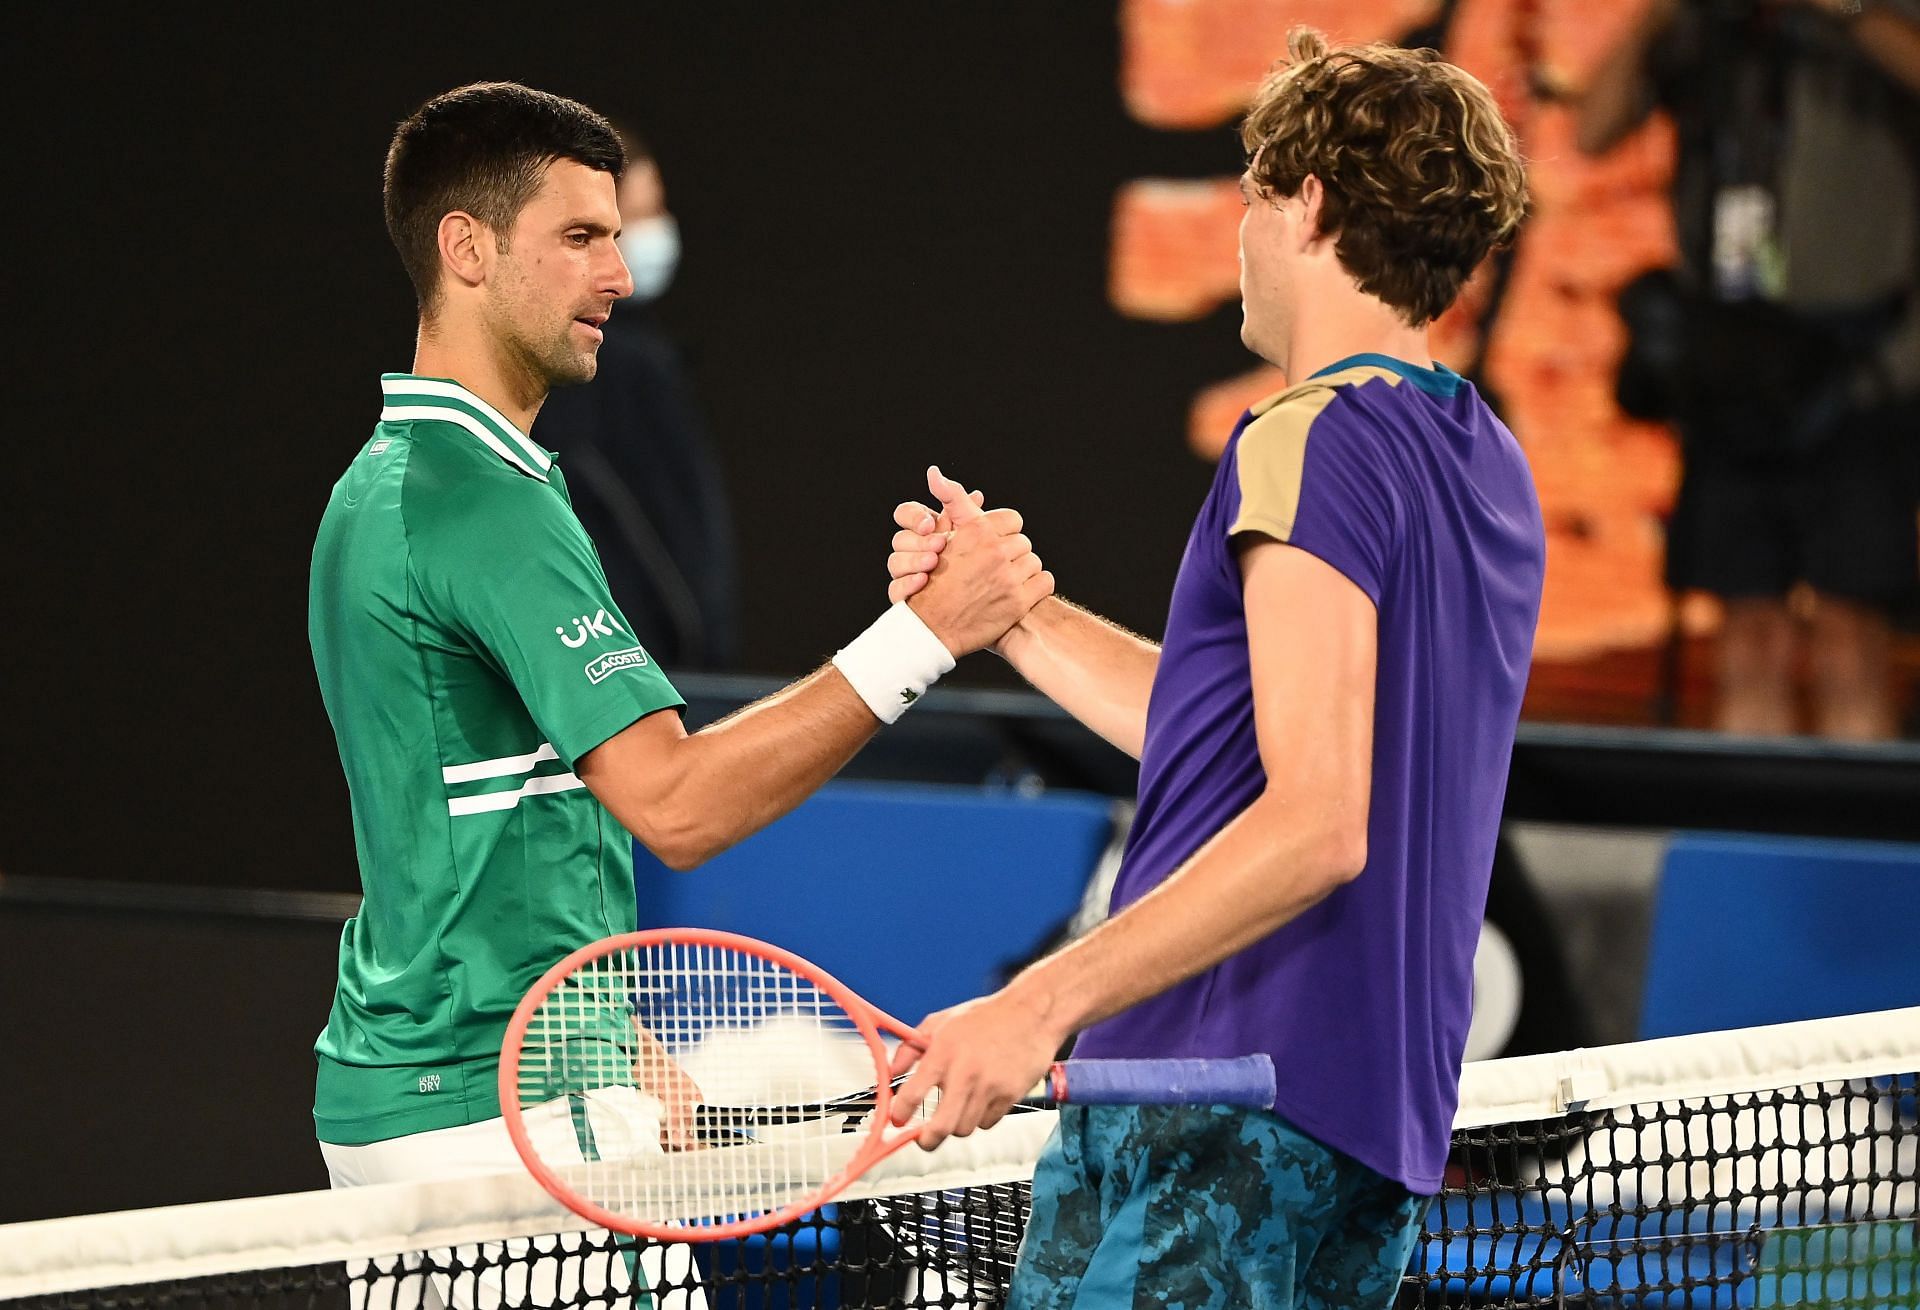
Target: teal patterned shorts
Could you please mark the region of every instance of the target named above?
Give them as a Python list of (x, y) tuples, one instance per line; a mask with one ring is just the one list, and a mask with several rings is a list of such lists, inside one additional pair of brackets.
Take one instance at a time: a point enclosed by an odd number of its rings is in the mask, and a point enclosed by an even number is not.
[(1241, 1310), (1385, 1310), (1392, 1305), (1430, 1201), (1309, 1138), (1272, 1113), (1217, 1106), (1184, 1107), (1067, 1107), (1036, 1168), (1033, 1210), (1007, 1310), (1196, 1310), (1211, 1306)]

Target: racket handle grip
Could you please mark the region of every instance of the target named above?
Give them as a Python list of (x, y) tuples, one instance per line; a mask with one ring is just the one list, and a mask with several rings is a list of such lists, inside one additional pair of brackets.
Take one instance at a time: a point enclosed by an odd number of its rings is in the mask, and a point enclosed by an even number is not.
[(1072, 1059), (1054, 1064), (1047, 1080), (1049, 1099), (1065, 1104), (1137, 1105), (1221, 1104), (1270, 1110), (1276, 1098), (1276, 1078), (1271, 1056), (1262, 1053), (1232, 1058), (1130, 1059)]

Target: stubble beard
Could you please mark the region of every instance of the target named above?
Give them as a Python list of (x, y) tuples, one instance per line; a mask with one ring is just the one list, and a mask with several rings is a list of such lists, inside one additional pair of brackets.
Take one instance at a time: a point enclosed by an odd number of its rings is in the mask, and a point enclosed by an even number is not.
[(597, 347), (580, 347), (572, 337), (573, 318), (568, 315), (555, 327), (546, 326), (551, 320), (528, 299), (511, 294), (496, 303), (495, 320), (505, 352), (528, 378), (541, 384), (544, 390), (591, 381), (597, 372)]
[(573, 346), (568, 338), (571, 330), (570, 325), (556, 344), (548, 377), (549, 387), (583, 384), (592, 380), (597, 375), (597, 348), (583, 350)]
[(573, 321), (570, 317), (556, 333), (542, 334), (543, 340), (537, 341), (517, 332), (510, 344), (511, 352), (520, 359), (527, 372), (544, 383), (547, 389), (590, 382), (597, 373), (597, 348), (580, 348), (570, 337)]

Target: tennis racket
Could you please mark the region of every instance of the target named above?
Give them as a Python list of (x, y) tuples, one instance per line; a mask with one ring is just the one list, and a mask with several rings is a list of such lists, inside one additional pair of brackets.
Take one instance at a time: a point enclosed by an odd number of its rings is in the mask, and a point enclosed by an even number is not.
[[(897, 1080), (890, 1078), (888, 1036), (918, 1044), (919, 1035), (798, 955), (755, 939), (707, 929), (676, 928), (620, 935), (583, 947), (555, 965), (529, 991), (510, 1020), (499, 1071), (503, 1118), (519, 1155), (542, 1186), (570, 1209), (611, 1230), (668, 1241), (720, 1240), (779, 1228), (840, 1194), (883, 1159), (917, 1140), (921, 1121), (895, 1128), (888, 1118)], [(1056, 1064), (1028, 1104), (1230, 1104), (1270, 1108), (1275, 1094), (1272, 1063), (1262, 1054), (1235, 1060), (1071, 1060)], [(565, 1103), (567, 1115), (528, 1111)]]
[[(843, 1131), (853, 1131), (856, 1124), (878, 1107), (878, 1091), (875, 1085), (858, 1092), (824, 1101), (789, 1104), (751, 1105), (709, 1105), (703, 1101), (695, 1104), (693, 1112), (694, 1135), (703, 1144), (728, 1144), (752, 1139), (760, 1129), (821, 1120), (839, 1120)], [(891, 1079), (889, 1086), (895, 1091), (906, 1081), (908, 1074)], [(1030, 1109), (1050, 1103), (1037, 1099), (1021, 1103)]]

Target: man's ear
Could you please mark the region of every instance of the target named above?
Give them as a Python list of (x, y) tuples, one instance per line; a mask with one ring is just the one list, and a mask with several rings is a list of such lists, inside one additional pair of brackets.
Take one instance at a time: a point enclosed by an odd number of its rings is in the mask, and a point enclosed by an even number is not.
[(491, 265), (492, 243), (486, 239), (487, 229), (481, 222), (465, 211), (455, 210), (443, 215), (438, 227), (437, 241), (442, 267), (459, 284), (477, 286), (484, 282)]
[(1303, 251), (1322, 239), (1321, 218), (1325, 196), (1324, 189), (1317, 176), (1310, 173), (1303, 178), (1294, 198), (1300, 206), (1299, 237)]

